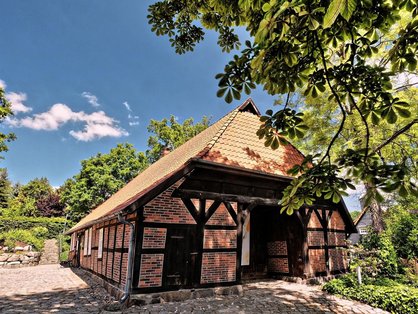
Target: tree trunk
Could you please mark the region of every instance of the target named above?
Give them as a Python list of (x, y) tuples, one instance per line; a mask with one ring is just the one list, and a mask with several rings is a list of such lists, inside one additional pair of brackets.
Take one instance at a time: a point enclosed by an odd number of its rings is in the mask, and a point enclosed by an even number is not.
[[(370, 202), (367, 206), (367, 207), (371, 214), (372, 220), (372, 227), (375, 232), (379, 234), (380, 233), (384, 230), (383, 217), (383, 213), (382, 208), (373, 195), (373, 196), (370, 197)], [(372, 190), (371, 192), (372, 188), (368, 183), (365, 183), (366, 194), (369, 193), (373, 193)]]

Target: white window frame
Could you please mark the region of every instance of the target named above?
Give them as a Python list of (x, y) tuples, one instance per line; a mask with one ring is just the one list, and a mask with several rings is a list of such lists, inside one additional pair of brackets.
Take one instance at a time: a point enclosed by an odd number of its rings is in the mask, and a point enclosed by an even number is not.
[(102, 228), (98, 229), (98, 254), (97, 258), (100, 259), (103, 257), (103, 244), (104, 234), (104, 230), (105, 229)]
[(74, 249), (74, 234), (75, 233), (71, 234), (70, 243), (70, 251), (73, 251)]
[(88, 234), (88, 230), (87, 228), (84, 232), (84, 240), (83, 255), (86, 256), (88, 255), (88, 237), (89, 239)]
[(92, 228), (89, 228), (88, 231), (89, 236), (88, 239), (88, 254), (90, 257), (92, 250)]
[(360, 235), (364, 235), (368, 234), (368, 227), (360, 227), (358, 228), (359, 232)]

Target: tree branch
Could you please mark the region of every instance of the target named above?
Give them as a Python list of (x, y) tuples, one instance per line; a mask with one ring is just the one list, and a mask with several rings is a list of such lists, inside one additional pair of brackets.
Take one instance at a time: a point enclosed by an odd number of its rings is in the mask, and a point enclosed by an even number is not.
[(373, 153), (377, 153), (379, 151), (384, 147), (390, 143), (405, 132), (411, 128), (414, 124), (418, 123), (418, 119), (415, 119), (413, 120), (402, 128), (393, 133), (392, 136), (385, 141), (374, 149)]
[(320, 164), (322, 163), (324, 159), (328, 156), (331, 148), (341, 132), (342, 132), (345, 123), (346, 117), (346, 113), (340, 99), (338, 94), (336, 92), (331, 84), (331, 80), (330, 80), (325, 57), (324, 51), (322, 47), (322, 45), (318, 37), (317, 33), (315, 33), (315, 37), (318, 44), (318, 46), (320, 53), (325, 73), (326, 80), (329, 87), (337, 102), (338, 106), (339, 106), (343, 116), (338, 130), (337, 131), (337, 132), (333, 137), (330, 143), (327, 148), (327, 150), (325, 154), (319, 163)]

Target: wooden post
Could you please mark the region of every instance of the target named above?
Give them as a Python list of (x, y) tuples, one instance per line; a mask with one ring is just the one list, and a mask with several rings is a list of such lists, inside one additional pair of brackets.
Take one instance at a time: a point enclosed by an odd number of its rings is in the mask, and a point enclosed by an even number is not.
[(242, 204), (237, 203), (237, 241), (236, 270), (236, 282), (240, 284), (241, 282), (241, 265), (242, 245), (242, 231), (243, 221)]
[(194, 254), (196, 254), (196, 259), (194, 273), (192, 283), (192, 287), (196, 287), (200, 286), (201, 270), (202, 266), (204, 237), (205, 215), (206, 199), (199, 199), (199, 206), (197, 219), (196, 241), (195, 240), (196, 245)]

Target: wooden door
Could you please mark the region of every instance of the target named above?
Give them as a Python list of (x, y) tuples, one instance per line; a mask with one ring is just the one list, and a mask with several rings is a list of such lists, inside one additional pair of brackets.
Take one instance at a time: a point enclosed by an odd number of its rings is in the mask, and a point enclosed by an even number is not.
[(168, 288), (181, 288), (191, 286), (191, 277), (194, 265), (194, 256), (191, 251), (195, 238), (194, 228), (170, 228), (168, 230), (166, 246), (164, 280), (164, 285)]

